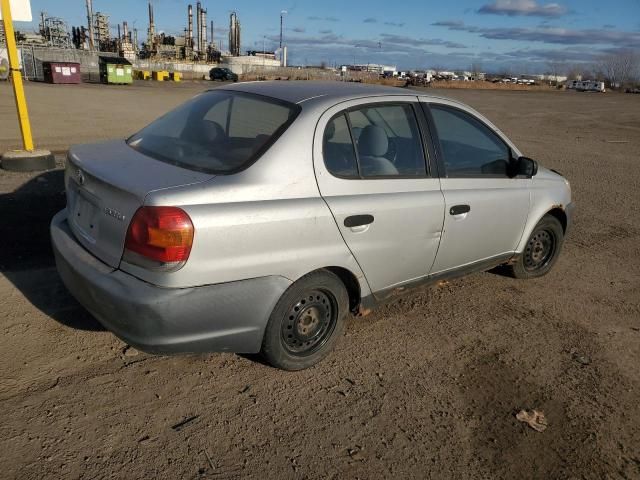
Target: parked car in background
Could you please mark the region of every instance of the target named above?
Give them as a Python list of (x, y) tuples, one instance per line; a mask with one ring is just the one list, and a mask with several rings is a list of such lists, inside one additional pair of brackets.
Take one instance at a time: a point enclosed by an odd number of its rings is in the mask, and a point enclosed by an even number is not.
[(217, 80), (238, 82), (238, 75), (234, 73), (228, 68), (218, 67), (213, 67), (209, 72), (210, 80), (214, 81)]
[(272, 365), (289, 370), (305, 369), (323, 359), (343, 334), (347, 315), (362, 313), (414, 287), (504, 265), (520, 280), (548, 274), (558, 258), (571, 221), (572, 203), (569, 182), (558, 173), (544, 168), (528, 158), (490, 121), (463, 103), (404, 89), (337, 82), (258, 82), (223, 86), (199, 95), (123, 141), (76, 146), (69, 151), (65, 174), (67, 205), (50, 223), (57, 268), (68, 289), (102, 324), (132, 346), (148, 352), (167, 353), (215, 351), (261, 353)]

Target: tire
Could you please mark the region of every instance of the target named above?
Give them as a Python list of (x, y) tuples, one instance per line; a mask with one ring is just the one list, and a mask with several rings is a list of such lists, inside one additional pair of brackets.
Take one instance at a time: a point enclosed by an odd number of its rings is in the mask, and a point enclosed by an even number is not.
[(562, 249), (564, 238), (564, 233), (563, 228), (559, 220), (551, 215), (545, 215), (535, 227), (525, 245), (525, 249), (518, 258), (516, 263), (510, 266), (511, 272), (515, 278), (522, 279), (528, 279), (540, 277), (547, 274), (555, 264)]
[(324, 359), (331, 351), (343, 333), (346, 323), (345, 318), (349, 310), (349, 300), (347, 291), (341, 280), (334, 274), (326, 270), (318, 270), (299, 279), (286, 290), (276, 305), (270, 317), (264, 334), (261, 352), (266, 361), (275, 367), (291, 371), (308, 368)]

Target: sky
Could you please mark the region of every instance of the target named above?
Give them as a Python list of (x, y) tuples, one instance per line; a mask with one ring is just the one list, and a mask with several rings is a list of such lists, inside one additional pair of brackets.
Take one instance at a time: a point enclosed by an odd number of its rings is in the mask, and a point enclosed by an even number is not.
[[(278, 46), (280, 12), (286, 10), (284, 37), (288, 50), (290, 63), (301, 65), (360, 63), (380, 63), (396, 65), (400, 68), (470, 69), (474, 63), (485, 71), (510, 71), (524, 73), (541, 73), (559, 65), (591, 64), (604, 54), (630, 49), (640, 52), (640, 0), (558, 0), (548, 1), (530, 0), (438, 1), (412, 0), (270, 0), (202, 0), (203, 7), (207, 9), (207, 22), (214, 21), (216, 42), (223, 41), (223, 49), (227, 48), (229, 13), (236, 10), (242, 26), (241, 48), (243, 52), (249, 49), (273, 51)], [(126, 21), (137, 29), (140, 42), (145, 38), (148, 25), (147, 0), (93, 0), (94, 10), (109, 14), (114, 32), (118, 22)], [(187, 0), (153, 0), (156, 28), (169, 34), (182, 34), (187, 22)], [(35, 19), (43, 9), (50, 15), (64, 18), (70, 25), (86, 25), (85, 0), (30, 0)], [(27, 30), (38, 27), (34, 24), (17, 23), (16, 28)]]

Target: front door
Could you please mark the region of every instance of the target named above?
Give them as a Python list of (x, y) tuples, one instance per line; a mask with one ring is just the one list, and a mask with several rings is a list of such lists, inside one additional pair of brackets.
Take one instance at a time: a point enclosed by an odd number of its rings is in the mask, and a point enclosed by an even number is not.
[(500, 136), (482, 121), (469, 112), (448, 105), (429, 103), (429, 109), (439, 145), (441, 184), (445, 200), (445, 218), (441, 244), (432, 270), (434, 274), (476, 263), (510, 256), (515, 250), (523, 233), (530, 206), (530, 191), (531, 179), (510, 176), (510, 170), (513, 166), (511, 149)]
[(330, 209), (346, 243), (362, 269), (372, 291), (380, 296), (386, 291), (403, 283), (425, 277), (431, 269), (439, 245), (443, 222), (444, 201), (438, 177), (431, 174), (425, 149), (422, 112), (415, 96), (403, 101), (393, 96), (393, 101), (378, 100), (374, 103), (352, 102), (348, 105), (331, 109), (322, 117), (318, 125), (314, 150), (314, 163), (320, 192)]

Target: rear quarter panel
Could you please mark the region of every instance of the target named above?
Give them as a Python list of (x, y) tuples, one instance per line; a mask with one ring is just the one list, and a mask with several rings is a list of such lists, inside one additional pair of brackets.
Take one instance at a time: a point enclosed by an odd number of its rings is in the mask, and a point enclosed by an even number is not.
[(317, 117), (303, 110), (293, 124), (263, 156), (249, 168), (234, 175), (220, 176), (202, 184), (179, 188), (172, 188), (151, 192), (145, 200), (145, 205), (169, 205), (180, 206), (190, 215), (195, 228), (193, 246), (189, 259), (183, 268), (173, 273), (152, 272), (129, 264), (122, 264), (122, 269), (156, 285), (171, 287), (183, 287), (213, 284), (271, 275), (279, 275), (294, 281), (313, 270), (330, 266), (346, 268), (359, 279), (362, 296), (370, 293), (362, 272), (345, 244), (329, 209), (319, 193), (313, 168), (312, 153), (313, 134)]

